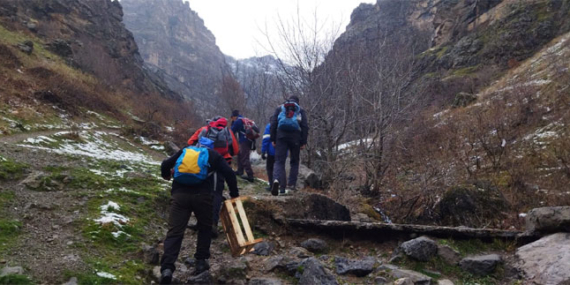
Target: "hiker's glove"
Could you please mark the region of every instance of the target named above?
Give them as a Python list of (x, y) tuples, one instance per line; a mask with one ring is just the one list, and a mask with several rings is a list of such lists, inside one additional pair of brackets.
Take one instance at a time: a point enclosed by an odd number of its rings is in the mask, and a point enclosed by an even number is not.
[(266, 154), (264, 151), (261, 156), (262, 160), (266, 160), (267, 158)]

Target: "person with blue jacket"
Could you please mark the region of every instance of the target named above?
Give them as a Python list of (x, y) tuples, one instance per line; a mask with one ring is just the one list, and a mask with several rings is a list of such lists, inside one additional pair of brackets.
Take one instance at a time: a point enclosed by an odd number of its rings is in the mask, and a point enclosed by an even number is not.
[[(275, 149), (271, 142), (270, 135), (271, 125), (269, 122), (266, 127), (263, 135), (262, 146), (261, 153), (262, 151), (262, 159), (266, 161), (266, 170), (269, 182), (272, 183), (273, 181), (273, 171), (275, 160)], [(266, 188), (269, 192), (271, 188), (270, 186)], [(271, 122), (271, 117), (270, 120)]]

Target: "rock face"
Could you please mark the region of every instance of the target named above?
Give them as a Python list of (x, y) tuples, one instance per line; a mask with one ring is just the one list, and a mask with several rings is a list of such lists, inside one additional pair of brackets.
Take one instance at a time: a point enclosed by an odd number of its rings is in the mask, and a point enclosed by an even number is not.
[(26, 24), (31, 19), (35, 20), (33, 30), (37, 36), (46, 42), (48, 48), (64, 58), (71, 65), (94, 75), (107, 85), (114, 87), (123, 87), (138, 93), (156, 92), (173, 97), (178, 97), (174, 93), (170, 92), (165, 83), (153, 74), (146, 71), (143, 66), (143, 61), (139, 54), (137, 45), (131, 33), (127, 30), (122, 22), (123, 18), (123, 11), (121, 5), (118, 1), (104, 0), (53, 0), (39, 1), (17, 0), (5, 0), (0, 2), (0, 21), (4, 22), (9, 28), (27, 30), (31, 27)]
[(421, 237), (405, 242), (400, 245), (400, 249), (408, 256), (419, 261), (427, 261), (436, 255), (438, 249), (436, 243), (432, 240), (426, 237)]
[(529, 283), (538, 284), (568, 284), (570, 281), (570, 233), (558, 233), (543, 238), (539, 240), (521, 247), (517, 250), (516, 255), (519, 261), (517, 267), (523, 272), (525, 277)]
[(469, 257), (462, 259), (459, 264), (462, 269), (471, 273), (475, 275), (483, 275), (481, 276), (487, 275), (491, 273), (496, 269), (497, 265), (501, 263), (502, 261), (501, 257), (496, 254), (492, 254), (488, 255)]
[(350, 221), (351, 219), (349, 210), (344, 206), (325, 196), (316, 194), (312, 194), (303, 200), (305, 206), (308, 209), (304, 218), (309, 219), (325, 220), (329, 220)]
[(558, 207), (549, 207), (537, 208), (530, 211), (527, 215), (525, 219), (526, 223), (526, 230), (529, 232), (543, 232), (547, 233), (560, 232), (570, 232), (570, 206), (562, 206)]
[(125, 24), (130, 31), (132, 31), (146, 65), (162, 74), (167, 82), (169, 87), (186, 97), (194, 100), (200, 106), (206, 107), (212, 101), (211, 97), (216, 96), (221, 88), (222, 78), (227, 75), (231, 77), (231, 71), (226, 63), (225, 58), (217, 46), (214, 35), (206, 28), (203, 21), (196, 12), (190, 9), (188, 2), (185, 3), (181, 0), (121, 0), (125, 13)]

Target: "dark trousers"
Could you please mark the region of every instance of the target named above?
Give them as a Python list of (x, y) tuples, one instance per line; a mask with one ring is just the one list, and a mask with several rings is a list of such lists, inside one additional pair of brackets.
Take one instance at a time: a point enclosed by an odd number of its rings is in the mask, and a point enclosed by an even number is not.
[(268, 180), (270, 184), (273, 183), (274, 179), (273, 176), (275, 160), (275, 156), (271, 155), (267, 155), (266, 166), (266, 170), (268, 178)]
[(196, 248), (195, 259), (208, 259), (210, 256), (210, 250), (212, 227), (212, 194), (200, 194), (188, 193), (179, 191), (172, 194), (170, 211), (168, 220), (169, 228), (164, 244), (164, 253), (161, 260), (161, 271), (167, 269), (175, 270), (175, 263), (179, 255), (185, 231), (191, 214), (194, 213), (198, 222), (198, 236)]
[(248, 177), (253, 177), (253, 171), (251, 167), (250, 157), (251, 147), (251, 142), (247, 140), (243, 142), (240, 142), (240, 147), (238, 155), (238, 168), (237, 172), (239, 175), (243, 174), (245, 169), (245, 171)]
[[(284, 190), (287, 185), (295, 187), (297, 181), (299, 165), (300, 147), (300, 143), (298, 140), (287, 138), (283, 138), (281, 139), (277, 139), (275, 149), (276, 150), (275, 157), (274, 171), (273, 176), (279, 181), (280, 185), (280, 190)], [(290, 155), (290, 171), (288, 183), (286, 183), (286, 175), (285, 164), (287, 157), (289, 151)]]
[(222, 175), (217, 175), (216, 180), (217, 178), (216, 187), (213, 197), (213, 220), (212, 226), (217, 227), (219, 220), (221, 207), (224, 200), (223, 196), (224, 184), (225, 181)]

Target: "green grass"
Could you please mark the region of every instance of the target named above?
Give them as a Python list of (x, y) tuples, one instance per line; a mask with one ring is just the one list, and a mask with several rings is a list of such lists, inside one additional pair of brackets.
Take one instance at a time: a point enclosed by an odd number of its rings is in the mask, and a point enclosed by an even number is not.
[(479, 66), (479, 65), (475, 66), (467, 67), (464, 68), (453, 70), (452, 73), (453, 76), (468, 76), (472, 75), (478, 70)]
[(21, 163), (13, 161), (13, 160), (0, 157), (0, 181), (3, 180), (17, 180), (23, 177), (24, 171), (29, 167), (25, 164)]
[(513, 241), (510, 242), (499, 239), (495, 239), (491, 242), (487, 243), (482, 241), (478, 239), (470, 240), (460, 240), (446, 239), (442, 239), (437, 241), (442, 245), (446, 245), (459, 252), (463, 256), (471, 255), (491, 251), (505, 251), (510, 252), (516, 250), (516, 243)]
[(8, 276), (4, 276), (0, 277), (0, 285), (22, 285), (35, 284), (29, 277), (22, 275), (6, 275)]
[(0, 253), (2, 253), (11, 248), (11, 247), (16, 240), (17, 236), (21, 233), (22, 223), (18, 221), (8, 220), (4, 219), (0, 219)]

